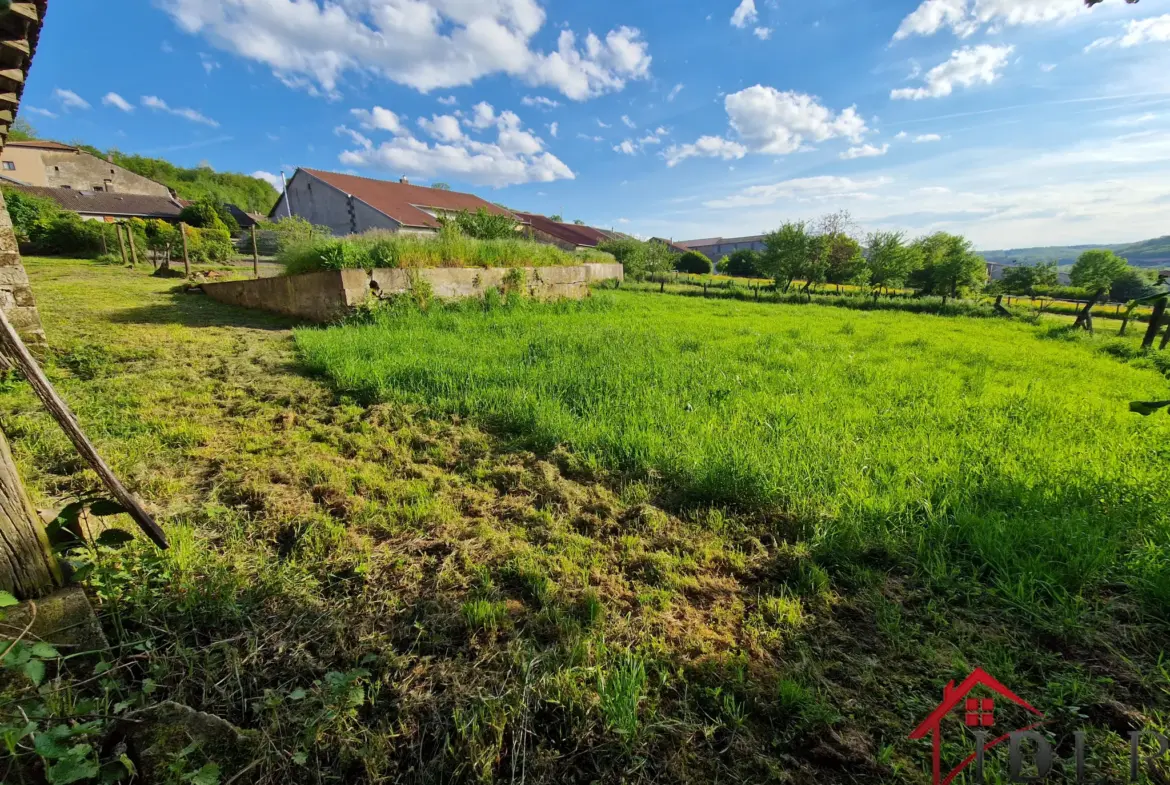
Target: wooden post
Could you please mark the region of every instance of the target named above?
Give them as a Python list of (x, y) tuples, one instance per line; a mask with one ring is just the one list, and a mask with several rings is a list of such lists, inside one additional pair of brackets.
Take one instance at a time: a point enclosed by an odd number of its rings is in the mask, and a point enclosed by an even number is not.
[(7, 591), (20, 600), (34, 599), (52, 592), (63, 583), (61, 572), (49, 545), (45, 531), (18, 473), (6, 438), (0, 431), (0, 590)]
[(116, 223), (115, 226), (122, 261), (124, 266), (129, 264), (126, 252), (126, 250), (121, 230), (121, 224)]
[(1170, 326), (1169, 326), (1164, 334), (1159, 346), (1159, 350), (1165, 350), (1170, 343)]
[(115, 499), (158, 547), (166, 549), (168, 545), (164, 533), (141, 504), (122, 484), (98, 453), (81, 428), (72, 411), (52, 386), (5, 315), (0, 308), (0, 348), (22, 373), (29, 384), (85, 461), (94, 471)]
[(254, 265), (253, 266), (254, 278), (260, 278), (258, 266), (259, 262), (258, 256), (257, 235), (256, 225), (254, 223), (251, 228), (251, 233), (253, 256)]
[(103, 255), (107, 255), (109, 253), (106, 236), (105, 228), (105, 224), (103, 222), (103, 229), (101, 233), (101, 237), (103, 250)]
[(1155, 338), (1162, 323), (1167, 304), (1167, 298), (1160, 298), (1154, 304), (1148, 327), (1142, 342), (1142, 349), (1147, 350), (1151, 348)]
[(185, 276), (189, 279), (191, 274), (189, 257), (188, 242), (185, 223), (180, 222), (179, 226), (183, 245), (183, 253)]
[(137, 261), (137, 256), (131, 228), (129, 224), (126, 224), (126, 231), (127, 241), (129, 248), (132, 268), (136, 267)]

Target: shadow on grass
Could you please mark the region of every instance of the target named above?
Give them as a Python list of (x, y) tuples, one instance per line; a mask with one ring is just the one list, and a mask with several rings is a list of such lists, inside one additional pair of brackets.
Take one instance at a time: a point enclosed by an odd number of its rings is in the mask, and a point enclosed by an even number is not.
[(127, 324), (180, 324), (190, 327), (237, 327), (272, 331), (287, 330), (304, 323), (294, 318), (218, 302), (199, 292), (191, 293), (177, 291), (169, 294), (167, 302), (130, 308), (111, 314), (109, 320), (114, 323)]

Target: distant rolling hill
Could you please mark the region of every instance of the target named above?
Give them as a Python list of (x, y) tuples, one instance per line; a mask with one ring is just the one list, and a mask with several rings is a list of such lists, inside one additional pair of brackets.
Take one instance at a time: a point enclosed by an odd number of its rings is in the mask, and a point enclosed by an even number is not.
[(1060, 266), (1072, 265), (1083, 251), (1099, 248), (1110, 249), (1119, 255), (1128, 259), (1130, 264), (1140, 267), (1159, 268), (1170, 268), (1170, 235), (1134, 243), (1105, 245), (1054, 246), (985, 251), (980, 253), (990, 262), (1028, 264), (1034, 264), (1056, 260)]

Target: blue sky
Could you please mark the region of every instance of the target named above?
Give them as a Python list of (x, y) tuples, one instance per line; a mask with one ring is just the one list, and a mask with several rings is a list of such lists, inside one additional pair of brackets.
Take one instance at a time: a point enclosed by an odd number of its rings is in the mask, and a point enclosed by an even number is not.
[(725, 0), (700, 3), (683, 0), (221, 0), (118, 0), (119, 15), (93, 0), (53, 0), (21, 110), (44, 136), (168, 158), (176, 163), (271, 176), (303, 166), (427, 183), (439, 180), (511, 206), (643, 235), (687, 239), (760, 233), (787, 221), (847, 208), (864, 227), (965, 233), (981, 248), (1128, 241), (1170, 232), (1170, 2), (1107, 0), (1089, 12), (1079, 0)]

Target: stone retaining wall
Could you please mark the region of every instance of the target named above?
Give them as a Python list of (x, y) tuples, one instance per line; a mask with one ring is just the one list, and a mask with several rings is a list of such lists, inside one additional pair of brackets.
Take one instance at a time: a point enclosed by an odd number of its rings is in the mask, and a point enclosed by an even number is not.
[[(509, 268), (425, 268), (412, 270), (390, 269), (329, 271), (242, 281), (207, 283), (202, 285), (203, 292), (217, 301), (265, 310), (316, 322), (327, 322), (342, 317), (372, 297), (383, 298), (411, 291), (417, 281), (426, 283), (435, 297), (451, 299), (484, 295), (488, 289), (503, 289), (516, 285), (517, 274)], [(537, 299), (580, 299), (587, 295), (591, 283), (608, 280), (624, 280), (624, 271), (620, 263), (528, 268), (513, 268), (522, 272), (522, 285), (526, 294)]]

